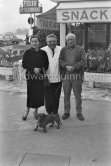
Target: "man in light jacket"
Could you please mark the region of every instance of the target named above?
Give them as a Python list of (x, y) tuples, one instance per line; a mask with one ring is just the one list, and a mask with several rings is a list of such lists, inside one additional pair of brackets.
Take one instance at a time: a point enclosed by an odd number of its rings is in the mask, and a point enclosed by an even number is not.
[(60, 96), (61, 92), (61, 88), (62, 84), (60, 77), (59, 64), (59, 58), (61, 47), (57, 45), (57, 37), (53, 34), (51, 34), (46, 37), (47, 46), (43, 47), (42, 50), (43, 50), (47, 53), (49, 62), (49, 67), (47, 71), (47, 75), (50, 83), (48, 87), (47, 85), (45, 88), (45, 105), (47, 113), (49, 114), (53, 113), (54, 114), (58, 113), (59, 103)]

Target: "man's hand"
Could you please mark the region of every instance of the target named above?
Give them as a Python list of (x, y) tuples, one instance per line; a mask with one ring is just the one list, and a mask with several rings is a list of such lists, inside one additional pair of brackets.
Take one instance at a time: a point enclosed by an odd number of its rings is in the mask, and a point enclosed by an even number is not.
[(39, 73), (41, 69), (39, 68), (34, 68), (34, 72), (35, 74), (39, 74)]
[(69, 73), (73, 68), (73, 66), (66, 65), (66, 69)]

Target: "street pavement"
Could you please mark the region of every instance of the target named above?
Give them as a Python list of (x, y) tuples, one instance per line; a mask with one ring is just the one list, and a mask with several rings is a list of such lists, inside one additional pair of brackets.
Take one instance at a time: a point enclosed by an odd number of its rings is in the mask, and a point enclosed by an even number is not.
[[(22, 121), (22, 115), (25, 110), (26, 98), (26, 86), (25, 81), (22, 85), (17, 81), (11, 82), (0, 80), (0, 166), (63, 166), (110, 166), (111, 164), (111, 114), (111, 84), (96, 84), (96, 88), (88, 88), (88, 84), (84, 81), (83, 87), (83, 91), (82, 95), (83, 101), (83, 114), (86, 120), (82, 122), (77, 119), (76, 115), (75, 102), (75, 98), (72, 92), (71, 99), (71, 117), (64, 121), (62, 119), (62, 125), (60, 129), (56, 129), (56, 124), (53, 128), (47, 127), (47, 133), (43, 133), (43, 131), (40, 127), (37, 132), (33, 131), (36, 125), (36, 121), (33, 115), (33, 110), (32, 108), (28, 117), (27, 121)], [(62, 90), (59, 109), (60, 119), (63, 113), (64, 107), (64, 95)], [(45, 112), (45, 107), (41, 107), (38, 112)]]
[[(106, 101), (111, 102), (111, 84), (109, 83), (96, 83), (96, 88), (89, 88), (88, 86), (88, 82), (84, 82), (83, 85), (82, 97), (83, 99), (98, 100), (102, 100)], [(23, 83), (19, 83), (21, 82), (19, 80), (11, 81), (6, 81), (2, 79), (0, 81), (0, 91), (14, 92), (12, 93), (16, 92), (24, 94), (26, 97), (26, 83), (24, 80)], [(64, 96), (63, 91), (62, 91), (61, 95), (62, 97)], [(72, 97), (74, 97), (73, 92), (72, 93)]]

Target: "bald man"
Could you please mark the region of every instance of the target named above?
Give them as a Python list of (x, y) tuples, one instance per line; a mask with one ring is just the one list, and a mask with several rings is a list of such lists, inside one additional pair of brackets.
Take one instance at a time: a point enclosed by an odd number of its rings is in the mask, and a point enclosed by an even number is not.
[(64, 113), (62, 117), (63, 120), (65, 120), (70, 117), (70, 110), (71, 106), (70, 101), (71, 90), (73, 89), (74, 94), (75, 96), (76, 108), (77, 114), (77, 118), (82, 121), (84, 120), (84, 118), (82, 114), (82, 100), (81, 96), (83, 79), (84, 72), (84, 68), (86, 64), (86, 58), (84, 49), (77, 45), (76, 44), (76, 37), (74, 34), (70, 33), (66, 36), (66, 38), (67, 46), (62, 48), (60, 54), (59, 63), (60, 65), (61, 77), (63, 81), (64, 99)]

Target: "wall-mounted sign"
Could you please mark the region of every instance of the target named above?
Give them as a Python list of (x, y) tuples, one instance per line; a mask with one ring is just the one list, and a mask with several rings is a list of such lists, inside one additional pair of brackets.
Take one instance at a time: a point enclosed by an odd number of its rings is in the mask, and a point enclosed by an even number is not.
[(67, 9), (57, 10), (57, 22), (65, 23), (70, 22), (111, 22), (111, 8), (97, 8), (93, 9), (89, 8), (90, 9)]
[(42, 13), (42, 7), (20, 7), (19, 10), (20, 14), (24, 14), (37, 13)]
[(37, 18), (37, 25), (39, 29), (46, 29), (55, 30), (59, 30), (60, 29), (60, 25), (61, 24), (57, 23), (57, 21), (53, 19), (43, 18)]

